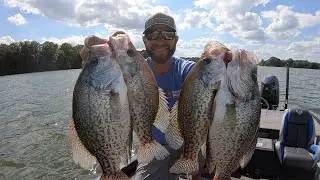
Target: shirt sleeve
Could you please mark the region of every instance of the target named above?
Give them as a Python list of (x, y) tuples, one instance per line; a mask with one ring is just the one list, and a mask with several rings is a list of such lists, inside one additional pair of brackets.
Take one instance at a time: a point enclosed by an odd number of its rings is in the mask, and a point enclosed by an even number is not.
[(183, 65), (184, 63), (183, 67), (182, 76), (183, 81), (184, 81), (186, 77), (191, 70), (192, 68), (196, 63), (194, 61), (184, 60), (182, 61), (184, 61)]

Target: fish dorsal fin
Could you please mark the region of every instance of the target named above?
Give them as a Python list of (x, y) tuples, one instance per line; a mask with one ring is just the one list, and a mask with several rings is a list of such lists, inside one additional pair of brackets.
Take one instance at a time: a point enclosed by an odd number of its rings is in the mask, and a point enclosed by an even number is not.
[(154, 122), (154, 126), (158, 129), (164, 133), (165, 133), (168, 126), (169, 125), (170, 113), (167, 100), (165, 95), (162, 89), (160, 87), (159, 89), (159, 105), (157, 114), (156, 118)]
[(166, 140), (169, 146), (176, 150), (180, 148), (182, 146), (183, 142), (182, 134), (181, 133), (179, 128), (178, 117), (178, 101), (176, 101), (171, 110), (170, 115), (170, 123), (167, 129), (167, 131), (165, 135)]

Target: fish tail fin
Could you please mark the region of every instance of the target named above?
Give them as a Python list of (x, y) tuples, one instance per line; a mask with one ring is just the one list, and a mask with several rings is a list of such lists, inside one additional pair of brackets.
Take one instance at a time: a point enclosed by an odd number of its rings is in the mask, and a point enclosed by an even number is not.
[(68, 132), (69, 142), (71, 150), (72, 158), (75, 164), (77, 164), (81, 167), (85, 169), (91, 169), (95, 163), (96, 164), (97, 164), (97, 160), (96, 159), (85, 147), (80, 140), (76, 131), (75, 126), (73, 119), (71, 119), (69, 123), (69, 128)]
[(170, 113), (170, 123), (165, 134), (165, 137), (167, 142), (169, 146), (176, 150), (180, 148), (181, 147), (183, 143), (183, 139), (179, 129), (178, 120), (178, 100), (174, 105)]
[(170, 172), (174, 174), (197, 174), (199, 170), (199, 164), (197, 160), (194, 160), (183, 158), (175, 162), (175, 164), (170, 168)]
[(170, 113), (167, 100), (165, 95), (162, 89), (160, 88), (158, 89), (159, 93), (159, 103), (158, 110), (155, 121), (154, 121), (153, 125), (158, 129), (164, 133), (166, 130), (169, 124), (170, 118)]
[(124, 172), (120, 171), (119, 171), (117, 172), (116, 172), (111, 175), (101, 175), (100, 180), (130, 180), (130, 179)]
[(162, 160), (166, 158), (169, 154), (168, 150), (156, 141), (154, 140), (152, 141), (144, 144), (140, 144), (139, 150), (138, 151), (137, 158), (138, 162), (143, 163), (150, 163), (154, 158), (158, 160)]

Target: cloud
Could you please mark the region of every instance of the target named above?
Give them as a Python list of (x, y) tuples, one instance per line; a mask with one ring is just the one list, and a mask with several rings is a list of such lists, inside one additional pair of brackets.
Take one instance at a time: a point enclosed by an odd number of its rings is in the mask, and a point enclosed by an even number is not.
[[(205, 18), (202, 19), (206, 19), (207, 25), (209, 22), (211, 27), (215, 24), (214, 30), (222, 34), (229, 33), (235, 37), (245, 42), (256, 43), (264, 43), (269, 40), (287, 40), (291, 38), (299, 36), (304, 28), (311, 27), (320, 24), (320, 11), (318, 11), (314, 14), (293, 12), (292, 7), (281, 5), (276, 6), (275, 10), (267, 11), (260, 13), (253, 12), (254, 7), (265, 6), (270, 0), (249, 0), (245, 1), (233, 0), (229, 1), (209, 0), (196, 0), (194, 4), (197, 11), (193, 10), (189, 10), (186, 14), (185, 22), (183, 23), (184, 27), (201, 27), (202, 22), (200, 16), (202, 14), (206, 14)], [(195, 17), (189, 21), (191, 22), (186, 21), (191, 14)], [(267, 19), (267, 26), (263, 24), (263, 19)], [(211, 19), (215, 19), (215, 23)]]
[(8, 17), (8, 21), (9, 21), (17, 25), (20, 25), (27, 24), (27, 22), (25, 18), (19, 13), (18, 14)]
[(7, 44), (8, 45), (16, 41), (10, 36), (3, 36), (5, 37), (0, 37), (0, 44)]
[(312, 40), (308, 41), (302, 41), (294, 42), (290, 43), (288, 47), (285, 50), (295, 58), (297, 58), (307, 60), (317, 60), (320, 64), (320, 37), (317, 37)]
[(20, 8), (20, 10), (25, 12), (28, 13), (40, 14), (41, 12), (35, 7), (33, 6), (36, 4), (36, 0), (4, 0), (4, 2), (6, 6), (16, 8), (14, 7)]
[(293, 11), (292, 12), (292, 7), (285, 6), (281, 5), (278, 5), (275, 11), (266, 11), (262, 12), (262, 16), (267, 19), (272, 21), (269, 25), (265, 30), (265, 32), (267, 36), (274, 40), (286, 40), (297, 36), (301, 34), (301, 30), (305, 28), (320, 24), (320, 11), (318, 11), (315, 15), (298, 13)]
[(301, 41), (293, 42), (287, 45), (281, 45), (265, 44), (258, 49), (254, 51), (261, 59), (265, 59), (266, 60), (273, 56), (275, 56), (281, 59), (285, 59), (292, 58), (295, 60), (307, 60), (316, 62), (320, 63), (320, 38), (318, 37), (312, 40), (308, 41)]
[(316, 15), (308, 14), (296, 13), (296, 15), (299, 21), (301, 28), (304, 28), (314, 26), (320, 24), (320, 11), (318, 11), (314, 14)]
[(211, 37), (209, 38), (199, 38), (192, 40), (184, 41), (186, 40), (179, 40), (177, 46), (175, 55), (185, 57), (199, 57), (201, 54), (206, 43), (217, 40), (232, 50), (241, 49), (245, 49), (253, 52), (258, 56), (259, 60), (263, 59), (267, 61), (270, 57), (275, 56), (281, 59), (285, 60), (291, 58), (295, 60), (307, 60), (316, 62), (320, 63), (320, 38), (318, 37), (312, 40), (308, 41), (298, 41), (283, 45), (278, 45), (266, 43), (258, 45), (252, 45), (248, 43), (240, 43), (242, 44), (234, 43), (227, 43), (222, 41), (215, 37)]
[(235, 0), (229, 1), (207, 0), (198, 0), (194, 2), (195, 8), (200, 8), (207, 11), (210, 16), (214, 18), (217, 25), (215, 30), (221, 33), (229, 32), (235, 37), (245, 41), (258, 42), (265, 42), (265, 36), (263, 31), (261, 31), (262, 25), (262, 21), (260, 17), (257, 13), (251, 12), (254, 7), (266, 5), (270, 0), (255, 0), (241, 1)]
[(45, 37), (41, 38), (42, 42), (41, 43), (45, 42), (46, 41), (54, 42), (55, 43), (59, 45), (63, 44), (64, 43), (69, 43), (73, 45), (78, 45), (78, 44), (82, 45), (84, 44), (84, 40), (86, 37), (87, 36), (83, 36), (79, 35), (81, 36), (72, 36), (64, 38), (60, 38), (52, 37), (47, 38)]
[(200, 57), (203, 51), (205, 46), (208, 42), (215, 41), (219, 41), (231, 50), (242, 48), (244, 48), (244, 45), (239, 44), (235, 43), (226, 43), (219, 39), (218, 37), (214, 36), (209, 36), (205, 38), (202, 37), (191, 40), (185, 41), (187, 40), (180, 40), (178, 41), (176, 50), (175, 54), (176, 56), (187, 57)]
[(5, 0), (5, 5), (9, 7), (16, 7), (21, 9), (21, 11), (29, 13), (40, 14), (58, 21), (62, 21), (73, 26), (91, 26), (99, 24), (106, 24), (115, 28), (136, 29), (143, 30), (145, 20), (150, 16), (156, 12), (161, 12), (169, 14), (175, 17), (179, 15), (173, 14), (167, 6), (157, 6), (153, 4), (156, 1), (140, 0), (120, 0), (116, 1), (112, 0), (97, 0), (93, 1), (79, 0), (55, 0), (57, 1), (49, 0)]
[(211, 29), (214, 27), (212, 23), (211, 24), (211, 19), (212, 15), (206, 12), (202, 11), (195, 11), (191, 9), (184, 10), (186, 14), (183, 23), (177, 25), (178, 29), (182, 29), (181, 30), (189, 28), (200, 28), (207, 27)]

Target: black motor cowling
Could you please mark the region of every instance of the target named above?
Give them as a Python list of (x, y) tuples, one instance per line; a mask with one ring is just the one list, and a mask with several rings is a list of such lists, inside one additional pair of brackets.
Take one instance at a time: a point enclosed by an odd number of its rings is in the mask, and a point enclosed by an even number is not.
[(279, 104), (279, 82), (276, 76), (272, 75), (267, 75), (269, 76), (265, 76), (264, 79), (261, 84), (260, 91), (262, 99), (262, 108), (269, 109), (277, 109)]

